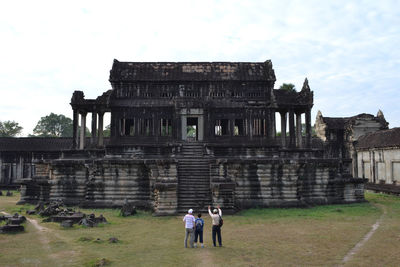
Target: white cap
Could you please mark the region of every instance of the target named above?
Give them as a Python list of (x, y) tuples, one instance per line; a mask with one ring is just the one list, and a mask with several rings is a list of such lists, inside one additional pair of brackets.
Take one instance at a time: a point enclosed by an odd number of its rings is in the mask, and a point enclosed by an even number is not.
[(194, 213), (193, 212), (193, 209), (189, 209), (188, 212), (190, 214)]
[(218, 211), (219, 210), (215, 209), (214, 208), (213, 213), (218, 213)]

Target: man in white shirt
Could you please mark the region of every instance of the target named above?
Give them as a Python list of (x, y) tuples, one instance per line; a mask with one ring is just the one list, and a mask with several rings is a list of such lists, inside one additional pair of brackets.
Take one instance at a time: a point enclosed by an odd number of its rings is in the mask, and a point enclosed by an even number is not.
[(185, 225), (185, 234), (184, 245), (186, 249), (187, 247), (187, 242), (188, 236), (190, 236), (190, 240), (189, 240), (191, 248), (194, 248), (194, 235), (195, 221), (195, 217), (192, 215), (193, 211), (192, 209), (189, 209), (187, 214), (184, 216), (183, 221)]

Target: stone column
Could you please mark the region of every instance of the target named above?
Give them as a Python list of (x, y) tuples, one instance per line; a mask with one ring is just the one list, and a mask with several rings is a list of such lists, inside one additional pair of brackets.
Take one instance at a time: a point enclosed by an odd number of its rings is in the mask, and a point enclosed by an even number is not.
[(294, 112), (291, 108), (289, 111), (289, 147), (295, 147), (295, 125), (294, 116)]
[(96, 145), (97, 127), (97, 113), (93, 111), (92, 114), (91, 131), (91, 145), (94, 146)]
[(15, 178), (18, 179), (24, 178), (23, 177), (24, 162), (23, 159), (20, 155), (19, 160), (19, 161), (17, 165), (17, 173)]
[(13, 184), (17, 176), (17, 163), (12, 163), (12, 171), (10, 173), (9, 184)]
[(277, 138), (276, 137), (276, 127), (275, 114), (275, 110), (271, 110), (270, 113), (270, 126), (268, 126), (271, 132), (271, 136), (269, 136), (273, 139)]
[(287, 117), (287, 113), (286, 111), (284, 112), (280, 112), (281, 120), (281, 141), (282, 147), (286, 147), (286, 129)]
[(301, 113), (296, 113), (296, 143), (298, 148), (302, 148), (303, 146), (302, 139), (303, 141), (302, 134), (302, 130), (301, 117)]
[(98, 124), (98, 145), (99, 147), (103, 147), (104, 143), (103, 130), (103, 124), (104, 112), (99, 112), (98, 115), (99, 119)]
[(80, 140), (79, 149), (83, 150), (85, 147), (85, 141), (86, 133), (85, 135), (86, 125), (86, 112), (81, 112), (81, 119), (80, 136)]
[(73, 110), (73, 142), (72, 147), (73, 149), (77, 149), (78, 147), (78, 125), (79, 115), (78, 110), (74, 109)]
[(187, 138), (187, 117), (185, 115), (181, 115), (181, 126), (182, 140), (186, 140)]
[(199, 115), (198, 118), (198, 141), (203, 141), (204, 137), (204, 119), (203, 115)]
[(311, 147), (311, 134), (312, 136), (311, 127), (311, 110), (309, 109), (308, 108), (305, 114), (306, 133), (306, 147), (309, 148)]

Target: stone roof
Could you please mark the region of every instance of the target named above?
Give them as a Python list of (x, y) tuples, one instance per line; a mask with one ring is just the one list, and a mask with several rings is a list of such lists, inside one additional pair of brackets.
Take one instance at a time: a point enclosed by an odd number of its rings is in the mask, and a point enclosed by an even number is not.
[(126, 82), (149, 81), (274, 81), (276, 80), (271, 61), (261, 62), (121, 62), (115, 59), (110, 74), (109, 82)]
[(357, 120), (374, 120), (378, 122), (381, 122), (383, 128), (387, 127), (387, 123), (385, 119), (380, 117), (376, 117), (371, 114), (362, 113), (351, 117), (322, 117), (325, 124), (326, 123), (327, 124), (329, 129), (344, 129), (344, 128), (354, 124)]
[(29, 151), (27, 152), (34, 151), (57, 151), (69, 149), (72, 147), (72, 138), (66, 138), (44, 137), (23, 137), (19, 138), (9, 137), (0, 137), (0, 151)]
[(344, 129), (345, 126), (348, 121), (349, 123), (349, 118), (340, 118), (330, 117), (323, 117), (323, 121), (327, 124), (329, 129)]
[(400, 128), (393, 128), (386, 130), (382, 130), (364, 135), (359, 138), (357, 143), (356, 146), (358, 148), (365, 148), (363, 149), (372, 148), (397, 147), (400, 147)]
[(297, 99), (297, 94), (299, 94), (295, 91), (282, 90), (278, 89), (274, 89), (273, 92), (278, 103), (288, 103), (286, 104), (296, 103)]

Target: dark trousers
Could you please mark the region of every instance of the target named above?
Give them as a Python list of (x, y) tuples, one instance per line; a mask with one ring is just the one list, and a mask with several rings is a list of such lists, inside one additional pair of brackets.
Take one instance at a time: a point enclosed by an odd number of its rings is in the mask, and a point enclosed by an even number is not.
[(216, 235), (218, 236), (218, 240), (219, 246), (222, 246), (222, 242), (221, 231), (220, 227), (216, 225), (213, 225), (212, 228), (212, 235), (213, 245), (216, 246)]
[(199, 237), (200, 244), (201, 243), (203, 243), (203, 231), (197, 231), (196, 229), (195, 234), (194, 244), (195, 243), (197, 243)]

